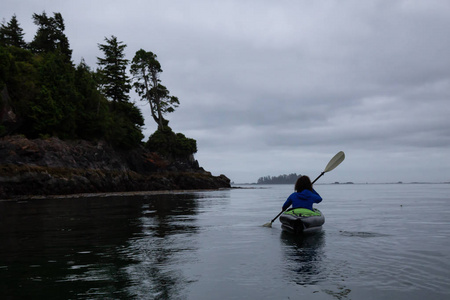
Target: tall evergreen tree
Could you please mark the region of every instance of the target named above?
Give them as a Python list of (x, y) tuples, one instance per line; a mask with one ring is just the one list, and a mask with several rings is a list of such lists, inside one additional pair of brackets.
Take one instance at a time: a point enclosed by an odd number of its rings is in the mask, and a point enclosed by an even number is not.
[(64, 21), (60, 13), (54, 13), (54, 17), (48, 17), (44, 11), (42, 14), (33, 14), (33, 18), (34, 22), (38, 27), (37, 32), (33, 40), (30, 45), (32, 50), (36, 53), (44, 53), (53, 52), (57, 50), (66, 56), (66, 61), (71, 61), (72, 50), (69, 47), (69, 42), (67, 37), (64, 33), (65, 28)]
[(24, 128), (28, 136), (56, 136), (69, 139), (76, 137), (77, 92), (75, 86), (74, 80), (75, 72), (71, 59), (72, 50), (69, 49), (69, 42), (67, 37), (64, 33), (65, 28), (64, 21), (60, 13), (54, 13), (54, 17), (50, 17), (44, 12), (41, 14), (33, 14), (33, 19), (38, 28), (30, 47), (35, 56), (36, 69), (38, 74), (35, 84), (36, 88), (36, 96), (30, 100), (30, 104), (27, 110), (24, 119)]
[(98, 72), (102, 91), (106, 98), (114, 103), (121, 102), (129, 102), (129, 92), (131, 88), (130, 80), (126, 72), (128, 61), (125, 57), (124, 50), (126, 46), (123, 42), (119, 42), (115, 36), (111, 36), (109, 39), (105, 37), (106, 44), (99, 44), (99, 48), (104, 52), (104, 58), (97, 57), (100, 68)]
[[(38, 28), (30, 47), (20, 48), (15, 45), (22, 45), (23, 35), (15, 15), (8, 24), (3, 24), (0, 28), (0, 91), (7, 93), (8, 103), (13, 109), (18, 121), (14, 126), (0, 123), (0, 135), (7, 133), (23, 134), (31, 138), (54, 136), (64, 139), (103, 139), (116, 146), (129, 149), (140, 145), (144, 136), (141, 129), (144, 124), (144, 119), (140, 110), (135, 104), (128, 101), (128, 93), (131, 87), (130, 82), (125, 72), (128, 61), (124, 59), (123, 50), (125, 46), (115, 38), (107, 39), (110, 44), (104, 45), (106, 50), (103, 68), (100, 73), (109, 76), (102, 76), (100, 82), (97, 76), (83, 61), (75, 68), (70, 58), (71, 52), (67, 38), (64, 34), (64, 22), (60, 13), (55, 13), (53, 17), (48, 17), (45, 13), (32, 15)], [(109, 101), (97, 87), (101, 83), (106, 87), (111, 87)], [(0, 96), (0, 110), (6, 105)], [(114, 85), (120, 85), (115, 90)]]
[(7, 46), (13, 46), (21, 48), (25, 48), (28, 46), (24, 40), (24, 36), (23, 29), (21, 28), (16, 16), (17, 15), (13, 15), (10, 21), (6, 25), (3, 23), (0, 27), (0, 45)]
[(128, 61), (125, 57), (124, 50), (126, 46), (123, 42), (119, 42), (115, 36), (111, 36), (111, 38), (105, 38), (106, 44), (99, 44), (99, 48), (104, 52), (104, 58), (98, 58), (98, 64), (100, 68), (98, 71), (98, 79), (102, 93), (107, 99), (111, 101), (111, 106), (113, 115), (114, 123), (108, 134), (114, 144), (123, 148), (131, 148), (137, 146), (141, 141), (144, 136), (141, 131), (141, 127), (145, 124), (141, 111), (136, 107), (134, 103), (129, 102), (129, 92), (131, 88), (130, 80), (126, 72)]
[(159, 129), (163, 129), (165, 125), (167, 125), (168, 121), (164, 119), (163, 115), (172, 112), (179, 106), (179, 102), (178, 98), (174, 96), (170, 96), (169, 90), (165, 86), (161, 85), (159, 75), (162, 71), (160, 63), (158, 62), (156, 54), (140, 49), (136, 53), (132, 61), (131, 69), (131, 73), (134, 77), (134, 86), (137, 93), (141, 96), (141, 100), (148, 102), (151, 110), (151, 114)]

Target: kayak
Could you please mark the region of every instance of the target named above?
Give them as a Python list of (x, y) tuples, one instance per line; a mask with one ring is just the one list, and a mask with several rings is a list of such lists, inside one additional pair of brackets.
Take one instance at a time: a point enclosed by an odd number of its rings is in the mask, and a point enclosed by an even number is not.
[(321, 211), (317, 209), (313, 208), (313, 210), (302, 208), (292, 208), (284, 212), (280, 217), (281, 226), (284, 231), (296, 234), (302, 234), (316, 232), (321, 230), (322, 226), (325, 222), (325, 218)]

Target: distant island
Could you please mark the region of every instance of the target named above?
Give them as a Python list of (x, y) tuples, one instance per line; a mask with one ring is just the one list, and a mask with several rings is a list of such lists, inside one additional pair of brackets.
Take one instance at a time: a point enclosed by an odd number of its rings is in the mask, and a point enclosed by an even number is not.
[(276, 176), (267, 176), (261, 177), (257, 180), (257, 184), (295, 184), (296, 180), (302, 175), (300, 174), (292, 173), (288, 175), (285, 175), (287, 174)]

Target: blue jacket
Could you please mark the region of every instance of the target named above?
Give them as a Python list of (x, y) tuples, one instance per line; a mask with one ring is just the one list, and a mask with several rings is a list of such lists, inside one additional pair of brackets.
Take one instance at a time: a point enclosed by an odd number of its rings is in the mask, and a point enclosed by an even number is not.
[(320, 203), (322, 200), (321, 196), (314, 190), (312, 191), (306, 189), (300, 192), (295, 192), (290, 195), (287, 199), (282, 208), (283, 210), (287, 209), (292, 204), (292, 208), (304, 208), (312, 210), (313, 206), (313, 203)]

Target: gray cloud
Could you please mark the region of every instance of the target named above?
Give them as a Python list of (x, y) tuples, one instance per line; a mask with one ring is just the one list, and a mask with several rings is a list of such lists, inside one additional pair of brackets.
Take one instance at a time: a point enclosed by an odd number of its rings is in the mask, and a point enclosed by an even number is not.
[[(255, 182), (260, 176), (295, 173), (317, 174), (337, 151), (344, 150), (348, 157), (341, 166), (324, 178), (325, 182), (339, 181), (372, 182), (399, 181), (450, 181), (450, 57), (447, 52), (450, 47), (450, 4), (446, 1), (305, 1), (86, 1), (14, 1), (6, 0), (2, 6), (2, 17), (8, 20), (15, 12), (27, 35), (27, 40), (31, 40), (36, 29), (31, 20), (32, 12), (61, 12), (66, 23), (66, 31), (74, 51), (75, 64), (83, 57), (91, 67), (95, 67), (96, 57), (101, 55), (97, 46), (106, 36), (115, 35), (127, 44), (128, 59), (140, 48), (156, 53), (164, 71), (161, 78), (172, 94), (179, 97), (182, 105), (169, 117), (173, 129), (197, 140), (199, 148), (197, 157), (201, 165), (215, 174), (224, 173), (237, 182)], [(156, 129), (149, 116), (148, 107), (140, 103), (147, 117), (146, 136)]]

